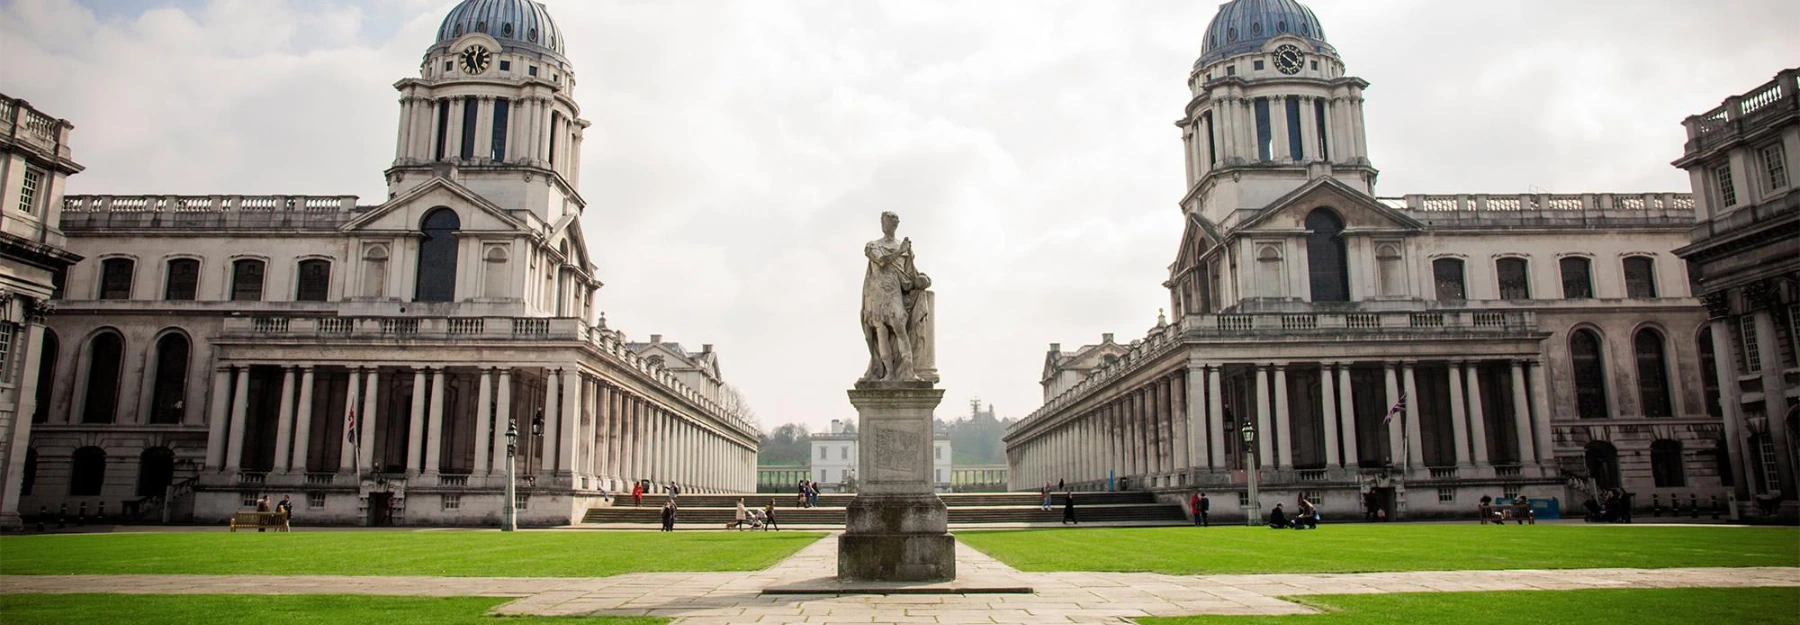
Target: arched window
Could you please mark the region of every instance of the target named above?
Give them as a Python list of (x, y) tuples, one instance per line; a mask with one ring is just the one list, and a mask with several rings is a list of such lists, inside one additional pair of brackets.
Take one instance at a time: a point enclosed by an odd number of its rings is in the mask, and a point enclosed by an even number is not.
[(1657, 291), (1655, 282), (1654, 259), (1647, 256), (1631, 256), (1623, 259), (1623, 266), (1627, 293), (1627, 297), (1637, 299), (1657, 298)]
[(190, 343), (184, 335), (172, 331), (156, 342), (155, 376), (153, 385), (150, 424), (180, 424), (184, 415), (184, 409), (190, 351)]
[(1305, 225), (1309, 233), (1307, 238), (1308, 264), (1312, 300), (1316, 302), (1340, 302), (1349, 300), (1349, 295), (1346, 246), (1342, 236), (1344, 225), (1341, 219), (1330, 210), (1319, 207), (1306, 217)]
[(125, 258), (110, 258), (102, 261), (101, 268), (99, 299), (130, 299), (135, 265), (133, 260)]
[(1499, 258), (1495, 262), (1500, 298), (1504, 300), (1525, 300), (1530, 298), (1528, 264), (1524, 258)]
[(331, 261), (322, 259), (310, 259), (299, 262), (297, 268), (297, 278), (295, 300), (299, 301), (322, 302), (327, 301), (331, 274)]
[(174, 468), (174, 454), (168, 447), (152, 447), (145, 450), (141, 455), (136, 495), (141, 497), (165, 494), (164, 489), (172, 483)]
[(1723, 413), (1712, 333), (1709, 326), (1702, 328), (1699, 334), (1698, 345), (1704, 394), (1705, 407), (1708, 415), (1717, 418), (1723, 418)]
[(371, 245), (364, 249), (363, 260), (363, 271), (361, 283), (363, 297), (386, 297), (387, 271), (389, 256), (388, 248), (383, 245)]
[(77, 449), (71, 454), (70, 496), (100, 496), (104, 482), (106, 459), (106, 453), (99, 447), (89, 446)]
[(1563, 289), (1564, 299), (1585, 299), (1594, 297), (1591, 279), (1591, 261), (1583, 257), (1566, 257), (1559, 260)]
[(83, 412), (81, 418), (81, 423), (111, 423), (115, 420), (123, 353), (123, 341), (118, 333), (109, 331), (97, 335), (90, 341), (87, 362), (88, 371)]
[(1598, 488), (1620, 488), (1620, 479), (1617, 450), (1611, 443), (1604, 441), (1594, 441), (1587, 444), (1585, 451), (1585, 463), (1589, 474)]
[(1605, 385), (1605, 377), (1601, 343), (1597, 334), (1590, 330), (1581, 329), (1573, 332), (1570, 339), (1570, 350), (1578, 413), (1581, 418), (1604, 418), (1608, 416), (1608, 408)]
[(484, 255), (485, 273), (483, 284), (483, 296), (493, 298), (507, 297), (509, 282), (509, 266), (507, 249), (503, 246), (497, 245), (488, 247)]
[(1661, 488), (1686, 486), (1684, 467), (1682, 457), (1683, 448), (1681, 443), (1675, 440), (1661, 439), (1653, 442), (1651, 446), (1651, 465), (1655, 487)]
[(423, 302), (452, 302), (455, 295), (459, 218), (455, 212), (447, 208), (437, 208), (428, 213), (422, 221), (421, 229), (424, 236), (420, 244), (415, 300)]
[(1464, 274), (1464, 264), (1462, 260), (1453, 258), (1440, 258), (1432, 261), (1437, 301), (1461, 301), (1466, 299), (1466, 294)]
[(1672, 416), (1672, 410), (1663, 337), (1654, 330), (1646, 328), (1639, 331), (1634, 338), (1634, 345), (1637, 367), (1639, 389), (1643, 415), (1647, 417), (1663, 417)]
[(255, 259), (240, 259), (233, 262), (232, 292), (230, 299), (234, 301), (262, 301), (263, 291), (265, 262)]
[(60, 351), (60, 342), (53, 330), (45, 329), (41, 343), (40, 370), (35, 392), (35, 407), (31, 418), (33, 423), (46, 423), (48, 419), (56, 375), (56, 368)]
[(171, 301), (191, 301), (196, 299), (199, 277), (200, 261), (189, 258), (170, 259), (166, 264), (167, 272), (164, 299)]

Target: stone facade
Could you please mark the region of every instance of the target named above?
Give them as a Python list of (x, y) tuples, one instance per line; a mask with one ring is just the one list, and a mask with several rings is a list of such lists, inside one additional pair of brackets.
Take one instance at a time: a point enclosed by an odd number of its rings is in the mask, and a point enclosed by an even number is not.
[[(859, 459), (858, 435), (856, 430), (840, 420), (833, 419), (827, 432), (811, 434), (810, 479), (818, 483), (821, 492), (848, 492), (844, 486), (855, 477)], [(948, 433), (938, 429), (933, 432), (933, 467), (932, 480), (938, 492), (948, 492), (951, 487), (950, 479), (952, 475), (952, 450)]]
[(32, 434), (35, 479), (22, 502), (28, 509), (88, 506), (150, 518), (217, 521), (265, 496), (292, 496), (297, 520), (355, 524), (499, 524), (503, 512), (508, 424), (518, 427), (519, 521), (525, 525), (567, 524), (638, 479), (680, 483), (690, 492), (741, 492), (753, 488), (757, 428), (720, 402), (724, 389), (716, 351), (689, 352), (660, 338), (634, 344), (597, 314), (598, 279), (582, 230), (579, 167), (584, 120), (571, 94), (576, 76), (562, 53), (561, 36), (540, 6), (520, 0), (466, 1), (452, 10), (424, 57), (420, 76), (399, 81), (401, 116), (387, 200), (370, 206), (348, 196), (69, 196), (59, 206), (70, 249), (87, 257), (70, 270), (40, 353), (54, 379)]
[[(1045, 405), (1007, 430), (1006, 440), (1014, 489), (1065, 480), (1087, 490), (1123, 487), (1169, 491), (1245, 491), (1247, 456), (1260, 467), (1261, 511), (1303, 494), (1337, 519), (1381, 512), (1390, 518), (1471, 514), (1481, 495), (1557, 498), (1569, 515), (1598, 488), (1624, 487), (1645, 507), (1654, 499), (1721, 496), (1722, 421), (1706, 408), (1697, 339), (1707, 315), (1690, 293), (1686, 266), (1672, 251), (1684, 244), (1696, 210), (1693, 197), (1677, 193), (1485, 194), (1377, 196), (1362, 123), (1363, 80), (1349, 76), (1309, 9), (1283, 0), (1236, 0), (1222, 6), (1188, 82), (1193, 94), (1180, 121), (1190, 191), (1181, 199), (1184, 231), (1166, 282), (1174, 320), (1159, 319), (1142, 339), (1120, 344), (1111, 337), (1069, 352), (1052, 343), (1041, 374)], [(1403, 396), (1406, 405), (1390, 422), (1383, 419)], [(1233, 507), (1214, 505), (1214, 513), (1229, 517)]]
[(1689, 139), (1675, 165), (1689, 171), (1696, 207), (1690, 245), (1675, 251), (1691, 264), (1710, 318), (1700, 338), (1709, 412), (1724, 417), (1731, 460), (1728, 478), (1745, 514), (1755, 517), (1777, 517), (1791, 524), (1800, 518), (1800, 396), (1800, 192), (1796, 192), (1795, 162), (1800, 156), (1800, 68), (1790, 68), (1750, 92), (1728, 98), (1717, 108), (1684, 121)]
[(42, 374), (46, 318), (55, 308), (50, 302), (61, 286), (63, 272), (82, 257), (65, 249), (67, 241), (58, 223), (67, 176), (83, 171), (71, 158), (70, 142), (72, 124), (35, 109), (27, 102), (0, 94), (0, 531), (20, 528), (20, 497), (37, 466), (36, 453), (30, 442), (30, 423), (47, 408), (46, 392), (52, 377)]

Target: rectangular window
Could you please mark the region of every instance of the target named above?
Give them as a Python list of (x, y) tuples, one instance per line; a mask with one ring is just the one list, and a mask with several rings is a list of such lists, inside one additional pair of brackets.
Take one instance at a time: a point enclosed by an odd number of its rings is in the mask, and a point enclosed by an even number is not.
[(262, 300), (264, 277), (264, 262), (256, 260), (240, 260), (233, 263), (232, 301), (258, 301)]
[(510, 61), (506, 60), (501, 60), (499, 63), (499, 67), (500, 71), (506, 71), (510, 70)]
[(510, 110), (510, 101), (505, 99), (497, 99), (494, 104), (491, 160), (498, 162), (504, 162), (506, 158), (506, 145)]
[(943, 460), (943, 447), (934, 447), (934, 460)]
[(174, 259), (167, 262), (167, 281), (165, 287), (165, 300), (172, 301), (191, 301), (196, 300), (200, 261), (193, 259)]
[(114, 300), (130, 299), (135, 261), (121, 258), (113, 258), (102, 261), (101, 281), (99, 299)]
[(310, 508), (321, 508), (325, 507), (326, 499), (326, 494), (315, 492), (307, 494), (307, 506)]
[(331, 262), (321, 259), (309, 259), (298, 264), (297, 269), (296, 301), (327, 302), (330, 280)]
[(12, 353), (10, 349), (15, 332), (15, 324), (8, 322), (0, 322), (0, 380), (10, 379), (10, 372), (12, 368), (9, 364)]
[(1212, 114), (1209, 112), (1203, 116), (1207, 144), (1208, 166), (1217, 162), (1215, 135)]
[(824, 447), (820, 447), (819, 452), (820, 450), (820, 459), (823, 460), (828, 459), (828, 448)]
[(1461, 301), (1466, 299), (1466, 293), (1463, 267), (1463, 263), (1460, 259), (1442, 258), (1433, 261), (1433, 270), (1437, 297), (1438, 301)]
[(240, 493), (243, 507), (250, 508), (255, 508), (258, 504), (258, 494), (251, 492)]
[(1329, 128), (1327, 122), (1327, 106), (1325, 100), (1320, 98), (1314, 98), (1315, 130), (1318, 138), (1317, 142), (1320, 160), (1329, 160)]
[(1740, 316), (1738, 320), (1744, 360), (1744, 373), (1759, 373), (1762, 369), (1762, 364), (1760, 360), (1760, 351), (1758, 343), (1757, 331), (1754, 320), (1754, 314), (1745, 314)]
[(1634, 256), (1623, 259), (1623, 266), (1627, 291), (1627, 297), (1637, 299), (1657, 298), (1654, 276), (1654, 262), (1652, 258), (1643, 256)]
[(943, 477), (943, 469), (935, 469), (934, 472), (935, 480), (933, 481), (941, 482), (945, 481)]
[(443, 160), (446, 154), (449, 107), (447, 102), (443, 100), (436, 100), (435, 105), (438, 113), (435, 152), (434, 160)]
[(845, 446), (840, 448), (840, 460), (847, 460), (848, 456), (849, 446)]
[(1272, 145), (1273, 141), (1269, 105), (1267, 98), (1255, 98), (1254, 103), (1254, 118), (1256, 126), (1257, 146), (1259, 161), (1266, 162), (1272, 160)]
[(551, 118), (550, 129), (547, 139), (548, 150), (547, 157), (548, 163), (552, 165), (556, 164), (557, 146), (557, 136), (561, 126), (559, 113), (553, 111)]
[(1594, 297), (1591, 280), (1591, 262), (1588, 258), (1576, 257), (1566, 257), (1559, 260), (1563, 289), (1564, 299), (1585, 299)]
[(528, 75), (534, 77), (538, 75), (538, 66), (528, 66)]
[(44, 180), (44, 173), (31, 167), (25, 170), (18, 209), (19, 211), (30, 214), (35, 214), (36, 203)]
[(1249, 500), (1248, 496), (1246, 492), (1241, 491), (1238, 493), (1239, 505), (1242, 508), (1249, 508)]
[(527, 509), (529, 501), (529, 494), (519, 493), (515, 495), (515, 510), (523, 510)]
[(1504, 300), (1525, 300), (1530, 298), (1528, 268), (1528, 264), (1525, 259), (1515, 258), (1501, 258), (1496, 261), (1496, 270), (1500, 294), (1500, 298)]
[(1254, 60), (1253, 63), (1253, 70), (1258, 71), (1264, 70), (1265, 66), (1264, 61), (1260, 60)]
[(1734, 185), (1732, 181), (1730, 164), (1726, 163), (1715, 167), (1713, 171), (1716, 185), (1719, 192), (1720, 209), (1728, 208), (1737, 202)]
[(476, 128), (479, 110), (478, 100), (471, 96), (464, 98), (463, 103), (460, 154), (461, 158), (466, 159), (475, 158)]
[(1503, 499), (1517, 499), (1520, 495), (1518, 488), (1518, 486), (1504, 486), (1502, 492)]
[(1785, 157), (1782, 144), (1776, 143), (1764, 147), (1760, 151), (1766, 177), (1765, 184), (1765, 189), (1770, 191), (1786, 187), (1788, 183), (1788, 176), (1785, 166)]
[(442, 510), (456, 510), (460, 508), (460, 494), (443, 494), (441, 497), (441, 504)]
[(1304, 146), (1302, 134), (1302, 114), (1299, 99), (1292, 97), (1284, 99), (1286, 107), (1287, 129), (1289, 147), (1291, 160), (1302, 163), (1305, 159)]

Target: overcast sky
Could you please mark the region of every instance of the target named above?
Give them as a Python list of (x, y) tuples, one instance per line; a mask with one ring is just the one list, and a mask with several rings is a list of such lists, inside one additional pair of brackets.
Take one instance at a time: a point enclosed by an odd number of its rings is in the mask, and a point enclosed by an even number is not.
[[(1140, 338), (1169, 298), (1161, 286), (1181, 235), (1182, 157), (1176, 121), (1189, 97), (1184, 84), (1217, 1), (630, 1), (548, 0), (581, 83), (575, 95), (590, 122), (583, 159), (584, 226), (604, 283), (599, 302), (611, 325), (639, 341), (656, 332), (691, 348), (716, 343), (727, 379), (743, 389), (767, 426), (854, 417), (843, 393), (867, 364), (857, 320), (863, 242), (879, 236), (878, 213), (896, 211), (938, 293), (938, 358), (947, 395), (939, 417), (961, 416), (975, 395), (1015, 418), (1040, 405), (1038, 380), (1046, 346), (1095, 343), (1104, 331)], [(1800, 3), (1785, 0), (1443, 2), (1439, 0), (1313, 0), (1310, 4), (1353, 75), (1369, 81), (1365, 121), (1380, 194), (1688, 191), (1686, 175), (1670, 166), (1685, 140), (1679, 122), (1800, 63)], [(381, 173), (393, 159), (398, 107), (393, 82), (414, 75), (451, 0), (186, 0), (171, 2), (0, 0), (0, 90), (74, 122), (73, 156), (88, 169), (70, 180), (70, 193), (358, 194), (370, 205), (386, 196)]]

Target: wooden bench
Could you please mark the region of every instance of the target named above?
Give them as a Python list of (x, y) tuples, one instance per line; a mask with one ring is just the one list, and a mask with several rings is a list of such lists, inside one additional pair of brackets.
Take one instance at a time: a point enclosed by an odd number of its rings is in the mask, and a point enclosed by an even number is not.
[(255, 528), (260, 530), (269, 529), (282, 532), (289, 531), (288, 519), (285, 514), (277, 512), (241, 511), (234, 513), (229, 522), (229, 531), (234, 532), (239, 528)]

